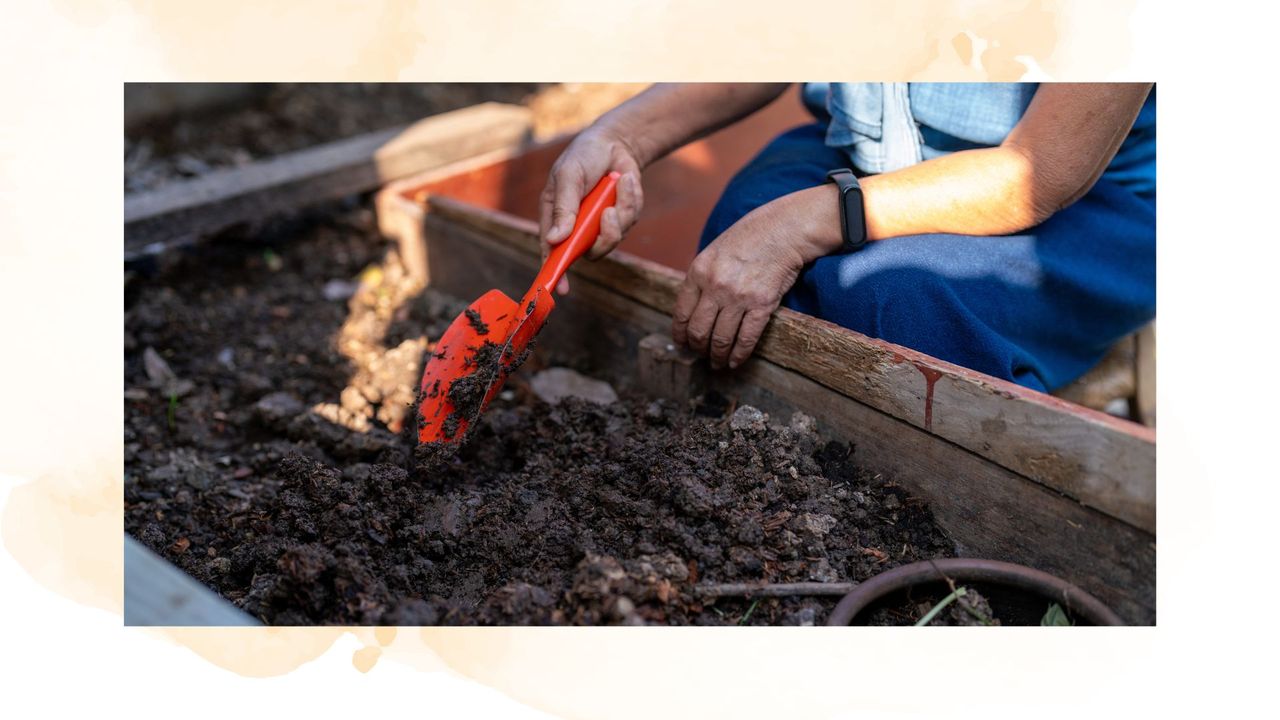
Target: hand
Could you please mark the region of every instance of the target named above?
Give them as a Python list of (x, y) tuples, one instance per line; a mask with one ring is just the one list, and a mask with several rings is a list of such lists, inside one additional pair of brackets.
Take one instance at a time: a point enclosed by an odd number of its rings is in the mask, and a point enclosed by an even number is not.
[[(614, 249), (634, 222), (642, 207), (643, 197), (640, 181), (641, 165), (635, 154), (624, 140), (608, 128), (593, 126), (578, 135), (555, 162), (540, 200), (540, 232), (543, 260), (547, 257), (550, 247), (566, 239), (572, 229), (582, 200), (603, 175), (612, 170), (621, 173), (614, 207), (606, 209), (601, 218), (600, 233), (588, 255), (592, 259), (599, 259)], [(569, 291), (568, 279), (564, 276), (556, 287), (561, 296)]]
[(673, 316), (672, 336), (675, 341), (709, 357), (713, 368), (736, 368), (751, 355), (771, 316), (813, 253), (813, 245), (795, 219), (797, 194), (773, 201), (744, 216), (696, 257), (678, 291)]

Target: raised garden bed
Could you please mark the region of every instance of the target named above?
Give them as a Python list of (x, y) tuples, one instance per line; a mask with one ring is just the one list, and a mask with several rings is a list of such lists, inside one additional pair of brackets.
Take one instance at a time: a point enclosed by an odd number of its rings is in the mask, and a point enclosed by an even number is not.
[[(889, 480), (858, 467), (848, 444), (820, 441), (813, 419), (797, 413), (771, 425), (762, 412), (714, 394), (682, 401), (649, 398), (622, 384), (624, 397), (606, 406), (569, 398), (553, 406), (534, 397), (526, 380), (552, 356), (545, 352), (514, 380), (456, 459), (425, 474), (412, 471), (412, 433), (401, 432), (424, 352), (463, 305), (431, 291), (416, 296), (393, 251), (387, 259), (365, 211), (325, 213), (266, 248), (256, 237), (199, 250), (155, 277), (136, 281), (127, 313), (126, 531), (254, 617), (271, 624), (600, 623), (811, 624), (824, 618), (838, 598), (820, 593), (758, 599), (732, 586), (765, 583), (835, 583), (861, 580), (898, 563), (953, 554), (953, 548), (922, 503)], [(362, 277), (352, 298), (341, 298), (336, 285)]]
[[(1096, 595), (1130, 623), (1154, 623), (1154, 432), (785, 311), (777, 314), (756, 358), (735, 373), (714, 374), (663, 342), (678, 272), (624, 253), (581, 266), (531, 358), (456, 463), (428, 475), (411, 473), (403, 427), (422, 355), (466, 300), (492, 287), (520, 295), (538, 263), (532, 223), (500, 209), (527, 215), (529, 180), (555, 149), (515, 146), (396, 183), (379, 195), (377, 225), (397, 243), (382, 244), (368, 209), (330, 209), (274, 235), (231, 233), (129, 288), (126, 313), (126, 531), (261, 621), (276, 623), (822, 623), (845, 585), (911, 560), (958, 554), (1019, 562), (1060, 576)], [(647, 215), (630, 243), (665, 232), (697, 233), (678, 217), (700, 213), (674, 165), (649, 178)], [(613, 384), (622, 398), (606, 408), (571, 400), (553, 407), (533, 397), (527, 378), (549, 366), (568, 366)], [(486, 201), (490, 209), (442, 196)]]

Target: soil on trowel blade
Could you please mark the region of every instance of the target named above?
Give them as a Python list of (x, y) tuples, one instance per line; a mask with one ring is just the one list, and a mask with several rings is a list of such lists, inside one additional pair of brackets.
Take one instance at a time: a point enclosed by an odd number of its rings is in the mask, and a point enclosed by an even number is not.
[(270, 624), (642, 624), (822, 624), (835, 598), (709, 598), (698, 589), (711, 584), (857, 581), (900, 564), (954, 553), (925, 507), (889, 480), (861, 469), (849, 443), (820, 441), (810, 417), (773, 418), (715, 395), (678, 405), (627, 395), (607, 406), (570, 398), (551, 406), (535, 398), (519, 372), (475, 424), (456, 454), (416, 463), (411, 419), (424, 357), (465, 304), (414, 286), (364, 210), (336, 210), (278, 236), (223, 239), (130, 279), (126, 295), (125, 361), (125, 527), (129, 533), (251, 615)]
[[(515, 357), (509, 347), (485, 340), (480, 345), (468, 348), (464, 366), (464, 374), (449, 381), (447, 391), (441, 392), (441, 379), (435, 380), (430, 387), (420, 393), (415, 404), (417, 411), (415, 416), (421, 424), (440, 410), (438, 404), (446, 400), (449, 413), (441, 425), (442, 439), (418, 444), (414, 451), (415, 467), (432, 468), (438, 463), (452, 456), (467, 434), (471, 425), (483, 412), (486, 398), (526, 361), (531, 351), (527, 349)], [(488, 334), (488, 327), (469, 309), (465, 316), (477, 331)]]

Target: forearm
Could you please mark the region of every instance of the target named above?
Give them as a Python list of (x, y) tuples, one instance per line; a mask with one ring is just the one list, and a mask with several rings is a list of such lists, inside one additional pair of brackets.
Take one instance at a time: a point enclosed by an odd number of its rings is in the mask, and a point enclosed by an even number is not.
[[(1020, 232), (1043, 222), (1068, 199), (1061, 190), (1038, 188), (1032, 163), (1018, 150), (1007, 146), (958, 152), (890, 173), (863, 178), (860, 182), (863, 192), (868, 240), (877, 241), (900, 236), (934, 233), (948, 233), (979, 236), (996, 236)], [(839, 250), (842, 238), (836, 187), (828, 183), (780, 198), (782, 214), (795, 218), (802, 235), (800, 243), (806, 262)]]
[(681, 146), (759, 110), (780, 95), (787, 88), (785, 84), (733, 83), (678, 83), (674, 84), (657, 84), (601, 117), (593, 127), (610, 133), (629, 146), (641, 166), (646, 166)]
[[(1086, 194), (1108, 166), (1127, 135), (1150, 90), (1150, 84), (1047, 84), (1040, 88), (1023, 118), (999, 147), (962, 151), (861, 180), (869, 240), (930, 233), (949, 233), (979, 236), (994, 236), (1016, 233), (1033, 227)], [(781, 200), (788, 216), (801, 219), (802, 237), (798, 245), (808, 261), (837, 250), (841, 241), (835, 187), (828, 185), (798, 192)]]
[(876, 240), (906, 235), (946, 233), (980, 236), (1004, 235), (1028, 229), (1042, 222), (1060, 207), (1063, 199), (1057, 191), (1037, 186), (1035, 171), (1029, 159), (1016, 148), (996, 147), (954, 153), (897, 171), (867, 178), (862, 181), (869, 239)]
[(999, 147), (961, 151), (863, 181), (869, 237), (874, 240), (896, 236), (935, 233), (993, 236), (1015, 233), (1032, 228), (1085, 195), (1109, 165), (1127, 135), (1149, 92), (1150, 84), (1047, 84), (1040, 87), (1022, 119)]

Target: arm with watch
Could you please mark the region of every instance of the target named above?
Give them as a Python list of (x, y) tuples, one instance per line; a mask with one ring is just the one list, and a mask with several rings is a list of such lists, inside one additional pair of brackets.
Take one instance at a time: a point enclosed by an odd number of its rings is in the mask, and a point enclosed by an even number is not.
[[(673, 314), (672, 338), (709, 357), (713, 367), (737, 367), (751, 355), (773, 312), (808, 264), (828, 254), (861, 251), (867, 244), (901, 236), (934, 233), (997, 236), (1030, 229), (1087, 193), (1114, 156), (1145, 99), (1148, 86), (1136, 84), (1043, 84), (1019, 122), (1000, 146), (960, 151), (899, 170), (858, 179), (845, 168), (833, 168), (826, 183), (786, 195), (750, 211), (695, 257), (679, 290)], [(763, 106), (781, 93), (781, 87), (693, 86), (656, 87), (602, 118), (598, 136), (587, 138), (594, 143), (612, 137), (612, 152), (634, 162), (637, 170), (686, 142)], [(610, 223), (610, 250), (640, 210), (638, 182), (624, 222)], [(560, 203), (554, 201), (555, 169), (544, 198), (544, 240)], [(690, 120), (659, 121), (667, 112)]]

